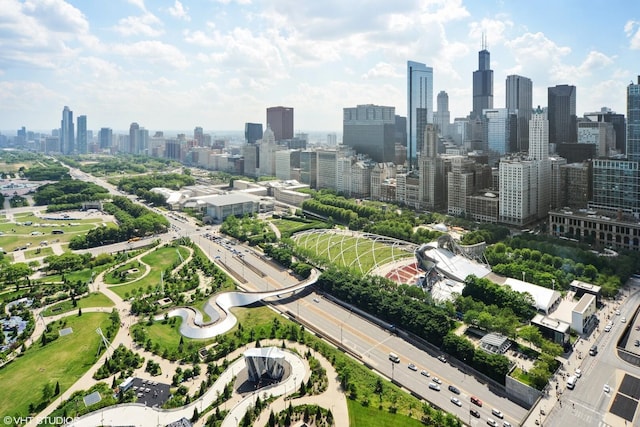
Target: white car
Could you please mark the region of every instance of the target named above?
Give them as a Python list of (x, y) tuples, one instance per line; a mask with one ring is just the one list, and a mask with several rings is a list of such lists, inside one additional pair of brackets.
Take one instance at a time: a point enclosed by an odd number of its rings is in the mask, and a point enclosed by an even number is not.
[(408, 369), (409, 369), (413, 371), (417, 371), (417, 366), (416, 368), (415, 364), (410, 364), (408, 365)]
[(433, 376), (432, 381), (438, 384), (442, 384), (442, 382), (438, 377), (434, 377)]
[(610, 325), (606, 325), (604, 329), (605, 332), (610, 332), (612, 328), (612, 326)]
[(426, 377), (430, 377), (430, 373), (425, 370), (422, 370), (420, 373), (421, 375)]
[(615, 313), (616, 315), (620, 315), (621, 314), (620, 310), (616, 310)]
[(500, 410), (493, 408), (491, 412), (492, 412), (493, 415), (501, 419), (505, 417), (504, 416), (502, 412)]
[(610, 391), (611, 390), (609, 385), (607, 384), (605, 384), (603, 388), (603, 390), (605, 393), (609, 393)]
[(451, 397), (450, 401), (459, 407), (463, 406), (462, 405), (461, 400), (455, 397)]
[(622, 317), (620, 320), (621, 323), (626, 323), (626, 317)]
[(440, 387), (437, 383), (431, 382), (430, 382), (428, 386), (431, 389), (436, 391), (440, 391)]
[(575, 376), (579, 378), (580, 378), (582, 373), (580, 368), (576, 368), (575, 371)]

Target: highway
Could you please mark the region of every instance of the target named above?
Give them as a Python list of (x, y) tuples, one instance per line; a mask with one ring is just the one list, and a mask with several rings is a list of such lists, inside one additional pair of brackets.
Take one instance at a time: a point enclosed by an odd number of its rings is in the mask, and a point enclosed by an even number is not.
[[(486, 425), (487, 417), (491, 417), (491, 408), (497, 408), (505, 414), (505, 421), (518, 426), (528, 412), (518, 405), (491, 392), (487, 386), (447, 363), (442, 362), (398, 337), (360, 317), (349, 310), (312, 293), (284, 299), (275, 298), (269, 302), (283, 313), (289, 311), (316, 330), (320, 335), (331, 338), (359, 356), (363, 362), (410, 391), (448, 412), (455, 414), (464, 422), (474, 426)], [(217, 234), (217, 226), (202, 228), (189, 220), (185, 221), (172, 215), (166, 215), (174, 231), (157, 237), (169, 242), (176, 237), (189, 237), (215, 262), (224, 264), (247, 282), (242, 285), (248, 291), (263, 291), (290, 286), (298, 282), (295, 277), (257, 256), (253, 248), (242, 244), (224, 245), (205, 237), (206, 233)], [(118, 195), (117, 189), (98, 178), (76, 171), (75, 176), (103, 186)], [(441, 391), (429, 390), (428, 383), (432, 380), (420, 374), (423, 369), (442, 380)], [(481, 408), (469, 402), (471, 395), (479, 397), (484, 403)], [(388, 357), (390, 352), (396, 353), (402, 361), (398, 364), (392, 363)], [(265, 273), (264, 277), (246, 266), (237, 254), (256, 269)], [(476, 408), (482, 416), (478, 419), (470, 416), (469, 408)], [(459, 396), (446, 389), (452, 383), (462, 392)], [(114, 252), (113, 247), (95, 248), (92, 252)], [(462, 401), (462, 407), (455, 406), (450, 400), (454, 395)], [(134, 247), (146, 243), (140, 241), (121, 245)], [(414, 363), (419, 371), (408, 370), (408, 363)]]

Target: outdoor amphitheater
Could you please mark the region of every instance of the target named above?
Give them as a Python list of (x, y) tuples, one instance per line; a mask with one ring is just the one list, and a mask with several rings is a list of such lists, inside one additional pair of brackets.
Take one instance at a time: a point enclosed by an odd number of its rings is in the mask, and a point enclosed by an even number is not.
[(295, 234), (292, 238), (299, 247), (326, 261), (327, 265), (334, 265), (350, 268), (361, 273), (383, 276), (398, 283), (414, 284), (423, 273), (416, 264), (415, 251), (419, 245), (389, 237), (368, 233), (362, 233), (345, 230), (310, 230)]

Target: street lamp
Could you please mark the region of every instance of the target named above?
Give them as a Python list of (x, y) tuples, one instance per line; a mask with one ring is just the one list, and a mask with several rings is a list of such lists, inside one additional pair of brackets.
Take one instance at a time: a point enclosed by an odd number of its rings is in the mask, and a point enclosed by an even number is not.
[(525, 271), (522, 271), (522, 280), (523, 282), (527, 281), (525, 279), (525, 273), (526, 275)]

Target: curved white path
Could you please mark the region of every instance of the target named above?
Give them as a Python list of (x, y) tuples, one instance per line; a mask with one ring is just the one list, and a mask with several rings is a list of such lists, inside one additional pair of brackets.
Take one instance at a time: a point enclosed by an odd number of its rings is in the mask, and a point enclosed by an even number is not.
[[(258, 301), (271, 297), (278, 296), (298, 291), (316, 283), (319, 277), (319, 272), (314, 269), (308, 279), (293, 286), (273, 291), (261, 292), (228, 292), (217, 295), (211, 298), (207, 303), (204, 310), (212, 319), (217, 319), (213, 322), (204, 323), (202, 314), (198, 309), (191, 307), (181, 307), (173, 309), (167, 313), (168, 317), (173, 317), (178, 316), (182, 318), (182, 322), (179, 330), (182, 335), (189, 338), (202, 339), (211, 338), (225, 333), (232, 329), (237, 322), (237, 318), (231, 313), (230, 308), (233, 307), (250, 305)], [(217, 323), (220, 317), (213, 305), (212, 300), (224, 312), (225, 316), (223, 320)], [(156, 321), (164, 319), (164, 314), (155, 317)]]
[[(182, 418), (191, 419), (196, 407), (200, 413), (215, 401), (223, 392), (225, 387), (240, 371), (246, 367), (245, 360), (241, 357), (227, 368), (214, 383), (210, 389), (202, 396), (188, 405), (170, 410), (150, 407), (136, 403), (132, 403), (116, 405), (92, 412), (75, 420), (71, 423), (65, 425), (80, 427), (84, 426), (91, 427), (102, 425), (121, 425), (150, 426), (167, 425)], [(261, 389), (260, 394), (267, 393), (274, 396), (278, 396), (295, 389), (297, 378), (304, 378), (306, 370), (303, 360), (296, 354), (288, 350), (284, 350), (285, 359), (291, 366), (290, 375), (283, 381), (273, 386)], [(235, 417), (239, 420), (243, 417), (248, 406), (254, 402), (253, 395), (243, 400), (233, 408), (225, 419), (223, 426), (236, 426)]]

